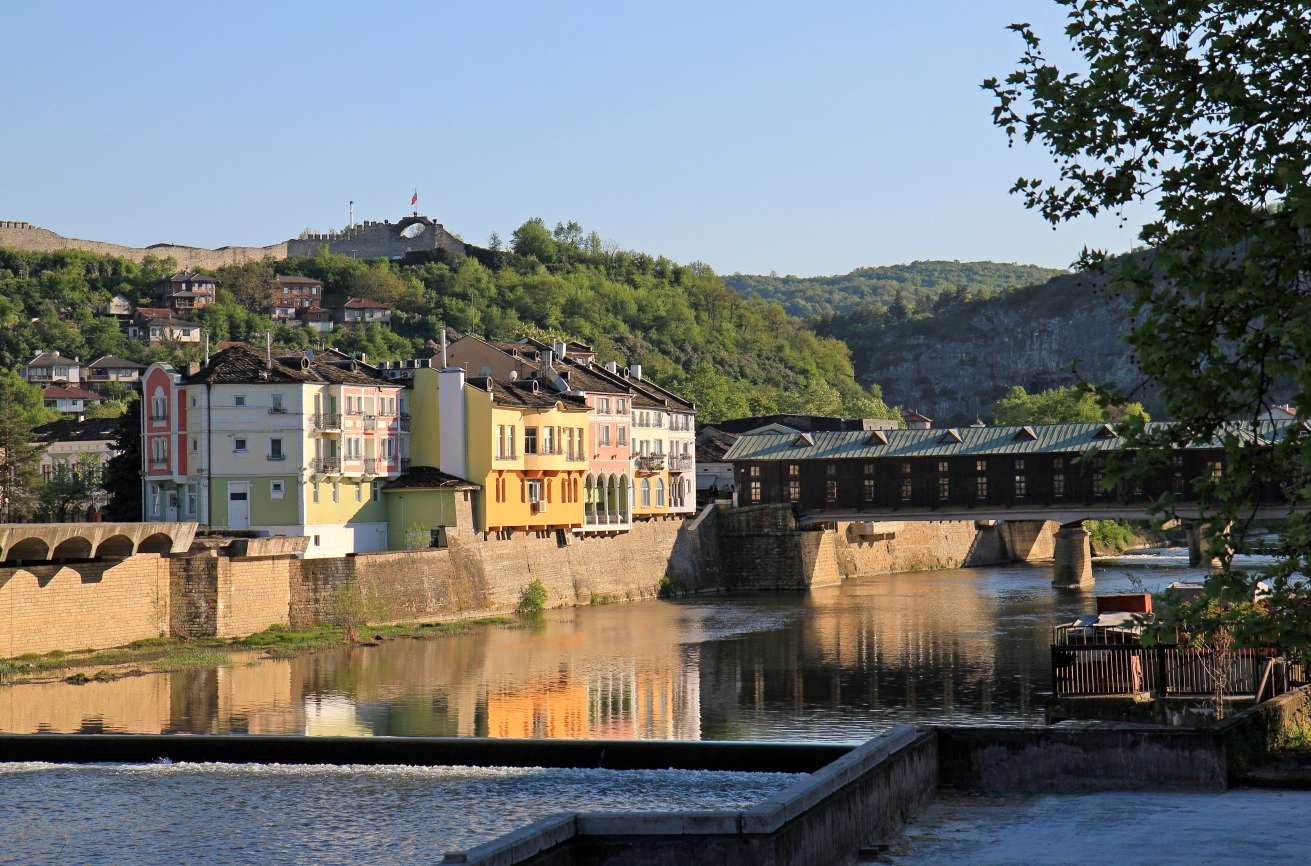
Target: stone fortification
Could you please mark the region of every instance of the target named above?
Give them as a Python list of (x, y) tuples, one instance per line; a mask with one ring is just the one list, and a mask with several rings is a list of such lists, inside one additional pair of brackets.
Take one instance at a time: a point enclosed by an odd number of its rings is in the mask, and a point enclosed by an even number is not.
[(431, 219), (415, 214), (398, 221), (368, 221), (340, 232), (314, 234), (265, 246), (227, 246), (211, 249), (166, 243), (155, 244), (145, 247), (133, 247), (104, 242), (64, 237), (50, 230), (20, 221), (0, 220), (0, 247), (32, 252), (71, 250), (121, 257), (140, 262), (150, 255), (160, 259), (173, 258), (182, 269), (204, 268), (208, 269), (266, 259), (281, 260), (290, 257), (315, 255), (326, 245), (330, 252), (357, 258), (402, 258), (409, 253), (441, 251), (450, 257), (459, 258), (465, 254), (465, 244)]

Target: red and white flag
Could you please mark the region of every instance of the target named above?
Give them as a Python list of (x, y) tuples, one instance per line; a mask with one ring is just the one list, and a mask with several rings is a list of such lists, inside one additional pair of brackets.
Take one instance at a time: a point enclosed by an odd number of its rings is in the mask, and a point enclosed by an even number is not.
[(417, 204), (417, 188), (412, 196), (410, 201), (410, 205), (413, 206)]

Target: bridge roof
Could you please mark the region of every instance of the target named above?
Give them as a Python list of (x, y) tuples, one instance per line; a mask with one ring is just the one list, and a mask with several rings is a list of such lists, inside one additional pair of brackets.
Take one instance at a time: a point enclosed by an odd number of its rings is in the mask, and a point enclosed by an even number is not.
[[(869, 431), (820, 431), (807, 434), (787, 433), (749, 433), (740, 437), (724, 456), (725, 461), (903, 458), (1039, 454), (1080, 454), (1090, 450), (1105, 451), (1119, 450), (1124, 444), (1111, 425), (1096, 423), (1066, 423), (1062, 424)], [(1220, 447), (1216, 444), (1196, 447)]]

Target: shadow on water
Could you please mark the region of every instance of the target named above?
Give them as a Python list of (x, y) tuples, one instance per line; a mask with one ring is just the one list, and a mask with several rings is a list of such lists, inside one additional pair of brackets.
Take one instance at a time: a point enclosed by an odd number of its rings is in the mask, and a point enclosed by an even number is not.
[[(602, 738), (857, 740), (901, 722), (1020, 723), (1039, 721), (1049, 680), (1048, 644), (1053, 623), (1093, 607), (1092, 591), (1052, 590), (1049, 567), (1020, 565), (866, 577), (807, 593), (650, 602), (548, 611), (534, 628), (489, 626), (427, 640), (399, 639), (373, 647), (342, 648), (289, 659), (259, 659), (226, 666), (71, 686), (60, 682), (0, 688), (0, 729), (13, 732), (45, 731), (216, 732)], [(1193, 571), (1116, 566), (1098, 570), (1097, 592), (1132, 591), (1137, 580), (1149, 591)]]

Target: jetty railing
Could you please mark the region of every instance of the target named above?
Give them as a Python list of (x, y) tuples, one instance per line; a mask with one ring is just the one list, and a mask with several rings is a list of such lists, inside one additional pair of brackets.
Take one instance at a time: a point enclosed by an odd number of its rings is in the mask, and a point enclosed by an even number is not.
[[(1212, 651), (1171, 645), (1147, 647), (1111, 643), (1053, 645), (1050, 650), (1055, 697), (1085, 697), (1148, 694), (1159, 696), (1201, 696), (1214, 694)], [(1251, 696), (1261, 701), (1308, 683), (1306, 666), (1287, 661), (1275, 647), (1233, 649), (1229, 651), (1225, 695)]]

